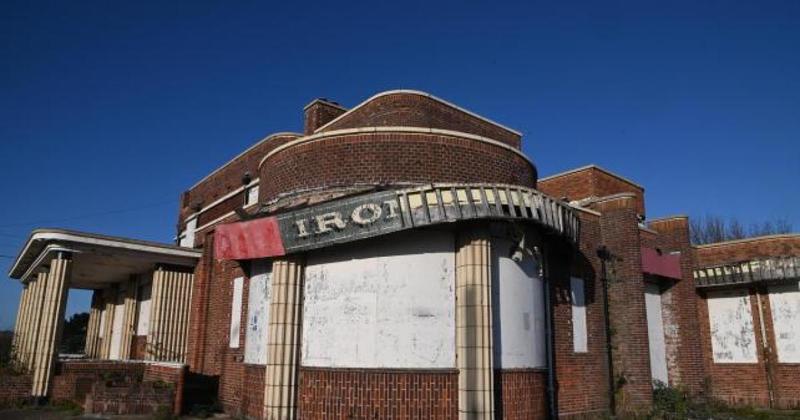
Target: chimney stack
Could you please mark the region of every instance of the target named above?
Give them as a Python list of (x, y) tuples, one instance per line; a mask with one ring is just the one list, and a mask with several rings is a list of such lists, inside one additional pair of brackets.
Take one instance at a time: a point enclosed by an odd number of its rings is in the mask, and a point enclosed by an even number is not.
[(304, 107), (304, 134), (307, 135), (313, 134), (314, 131), (346, 112), (347, 110), (336, 102), (323, 98), (317, 98)]

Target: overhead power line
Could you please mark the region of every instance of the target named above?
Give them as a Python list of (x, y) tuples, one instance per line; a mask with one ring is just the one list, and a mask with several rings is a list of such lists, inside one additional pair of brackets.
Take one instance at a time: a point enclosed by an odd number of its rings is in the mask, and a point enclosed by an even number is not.
[(138, 211), (161, 206), (173, 202), (173, 200), (165, 200), (162, 201), (142, 206), (111, 210), (99, 212), (73, 216), (65, 218), (22, 222), (18, 222), (9, 224), (0, 224), (0, 228), (17, 227), (35, 225), (40, 225), (85, 219), (90, 218), (115, 214)]

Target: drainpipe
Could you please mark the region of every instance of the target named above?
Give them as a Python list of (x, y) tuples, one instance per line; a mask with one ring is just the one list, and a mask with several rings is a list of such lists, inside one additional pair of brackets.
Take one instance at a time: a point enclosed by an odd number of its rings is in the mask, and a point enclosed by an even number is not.
[(553, 419), (557, 419), (558, 410), (555, 387), (555, 375), (554, 352), (552, 314), (550, 291), (551, 284), (549, 280), (549, 271), (546, 257), (543, 251), (539, 253), (540, 267), (540, 276), (543, 281), (545, 306), (544, 304), (545, 314), (545, 328), (547, 375), (547, 389), (549, 418)]
[(756, 287), (755, 292), (755, 296), (759, 313), (760, 329), (762, 344), (762, 351), (764, 358), (765, 373), (767, 382), (769, 406), (770, 408), (774, 408), (774, 396), (771, 363), (771, 353), (765, 328), (764, 313), (763, 306), (761, 301), (762, 291), (762, 287)]
[(611, 259), (611, 254), (605, 245), (603, 245), (597, 249), (597, 254), (601, 261), (603, 292), (604, 322), (606, 339), (607, 360), (608, 374), (608, 396), (610, 408), (610, 412), (613, 417), (616, 413), (614, 371), (613, 367), (612, 344), (609, 303), (609, 278), (608, 274), (607, 261)]

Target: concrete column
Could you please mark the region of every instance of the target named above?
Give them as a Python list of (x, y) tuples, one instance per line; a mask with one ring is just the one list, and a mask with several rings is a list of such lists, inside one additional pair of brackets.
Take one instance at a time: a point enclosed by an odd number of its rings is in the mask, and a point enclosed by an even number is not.
[(455, 275), (456, 285), (456, 349), (457, 365), (459, 372), (459, 419), (494, 419), (494, 396), (491, 288), (491, 243), (488, 231), (475, 231), (462, 233), (458, 240)]
[(26, 367), (29, 371), (33, 369), (35, 361), (35, 350), (38, 343), (42, 313), (44, 309), (44, 303), (45, 293), (49, 279), (48, 273), (43, 272), (37, 274), (37, 277), (33, 285), (34, 287), (32, 299), (28, 307), (28, 311), (25, 341), (23, 344), (24, 348), (24, 362)]
[(154, 271), (152, 284), (150, 329), (147, 339), (147, 360), (186, 362), (186, 336), (188, 332), (188, 322), (191, 298), (191, 292), (194, 274), (183, 269), (171, 269), (164, 267), (159, 267)]
[(103, 325), (103, 330), (101, 333), (102, 340), (100, 344), (99, 359), (109, 359), (110, 357), (113, 328), (116, 301), (118, 292), (117, 291), (117, 286), (112, 286), (103, 290), (103, 308), (102, 315), (104, 319), (102, 323)]
[(126, 360), (130, 359), (132, 341), (135, 330), (136, 314), (136, 306), (138, 283), (136, 278), (132, 277), (127, 283), (124, 296), (124, 306), (122, 328), (120, 346), (120, 360)]
[(24, 311), (26, 307), (26, 302), (28, 294), (28, 288), (27, 284), (23, 284), (23, 288), (20, 297), (17, 314), (15, 320), (14, 333), (12, 341), (12, 349), (13, 353), (12, 355), (16, 360), (17, 346), (19, 337), (22, 333), (20, 326)]
[(71, 263), (70, 254), (60, 253), (51, 260), (50, 267), (40, 323), (40, 329), (35, 352), (35, 362), (33, 372), (33, 385), (32, 396), (37, 397), (46, 397), (49, 390), (50, 381), (57, 358), (57, 347), (60, 341), (63, 327), (65, 309), (69, 284)]
[(292, 419), (296, 417), (297, 383), (297, 369), (299, 364), (300, 346), (300, 335), (303, 294), (304, 263), (296, 258), (275, 259), (272, 266), (272, 295), (270, 307), (267, 348), (267, 361), (265, 381), (264, 417), (271, 420), (284, 419)]
[(100, 320), (102, 316), (102, 298), (100, 290), (94, 290), (92, 297), (90, 313), (87, 327), (85, 353), (88, 358), (98, 358), (99, 354), (99, 348), (100, 342), (99, 338), (100, 330)]

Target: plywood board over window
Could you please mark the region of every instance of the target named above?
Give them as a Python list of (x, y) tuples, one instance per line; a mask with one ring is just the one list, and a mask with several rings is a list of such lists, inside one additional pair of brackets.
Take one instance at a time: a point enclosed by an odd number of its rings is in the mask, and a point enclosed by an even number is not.
[(707, 300), (713, 357), (715, 363), (757, 363), (756, 342), (749, 293), (744, 289), (740, 290), (709, 292)]
[(233, 293), (231, 309), (231, 317), (229, 337), (229, 348), (239, 348), (240, 343), (241, 315), (242, 305), (243, 283), (243, 277), (236, 277), (233, 282)]
[(302, 365), (309, 366), (361, 368), (455, 368), (455, 320), (454, 237), (448, 232), (427, 231), (394, 236), (391, 240), (374, 240), (367, 243), (332, 249), (310, 254), (307, 260), (303, 314)]
[(779, 363), (800, 363), (800, 284), (796, 283), (790, 285), (772, 286), (769, 287), (769, 294), (778, 358)]
[(245, 363), (254, 364), (267, 364), (267, 346), (269, 322), (269, 306), (271, 298), (271, 265), (265, 260), (253, 261), (249, 283), (247, 328), (245, 346)]
[(583, 279), (573, 277), (570, 282), (571, 288), (573, 340), (573, 351), (579, 353), (588, 352), (588, 335), (587, 328), (586, 305), (584, 282)]

